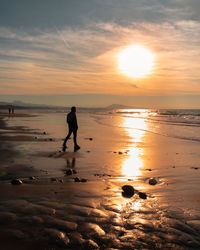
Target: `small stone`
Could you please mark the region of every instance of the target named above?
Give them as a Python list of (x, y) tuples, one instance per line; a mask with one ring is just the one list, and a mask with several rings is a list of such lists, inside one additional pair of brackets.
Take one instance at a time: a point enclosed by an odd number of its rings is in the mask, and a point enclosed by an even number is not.
[(30, 180), (35, 180), (37, 179), (33, 176), (29, 177)]
[(90, 153), (90, 151), (88, 150), (85, 152)]
[(146, 199), (147, 197), (146, 193), (142, 192), (138, 192), (139, 197), (142, 199)]
[(49, 138), (49, 141), (53, 141), (53, 139), (51, 138)]
[(73, 170), (71, 169), (67, 169), (66, 171), (66, 175), (72, 175), (73, 174)]
[(19, 185), (23, 183), (24, 182), (20, 179), (13, 179), (11, 182), (11, 184), (15, 185)]
[(46, 132), (43, 132), (44, 135), (46, 135)]
[(37, 137), (34, 138), (37, 139)]
[(149, 184), (152, 185), (156, 185), (157, 184), (157, 180), (154, 178), (150, 178), (149, 180)]
[(87, 182), (87, 179), (83, 179), (85, 178), (81, 179), (81, 182)]
[(123, 154), (120, 150), (118, 153), (119, 154)]
[(145, 169), (148, 171), (152, 171), (152, 169)]
[(135, 191), (133, 187), (130, 185), (125, 185), (122, 187), (123, 193), (122, 191), (122, 196), (127, 197), (125, 198), (129, 198), (133, 196)]
[(73, 179), (75, 180), (73, 181), (77, 182), (81, 182), (80, 178), (78, 177), (77, 177)]
[(51, 180), (52, 182), (56, 182), (58, 180), (54, 177), (52, 177)]
[(94, 140), (92, 139), (94, 138), (89, 138), (90, 141)]

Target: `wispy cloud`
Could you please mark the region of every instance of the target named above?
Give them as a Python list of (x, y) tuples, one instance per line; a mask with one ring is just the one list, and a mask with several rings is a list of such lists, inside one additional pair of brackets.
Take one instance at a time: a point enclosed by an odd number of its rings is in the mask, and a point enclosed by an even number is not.
[[(192, 0), (175, 1), (170, 0), (162, 1), (149, 0), (137, 1), (128, 0), (123, 1), (104, 1), (90, 8), (91, 14), (77, 16), (76, 27), (69, 22), (57, 25), (57, 21), (53, 21), (50, 26), (40, 27), (38, 22), (32, 30), (29, 25), (19, 28), (13, 25), (0, 27), (0, 66), (1, 70), (0, 87), (0, 92), (5, 94), (12, 93), (25, 94), (34, 93), (59, 94), (64, 93), (68, 94), (87, 93), (115, 94), (130, 95), (154, 95), (163, 93), (167, 94), (190, 93), (200, 93), (199, 71), (200, 59), (200, 32), (199, 28), (200, 22), (196, 16), (200, 7), (198, 1)], [(134, 80), (119, 73), (116, 57), (118, 52), (131, 44), (140, 44), (150, 49), (155, 55), (155, 66), (152, 73), (149, 77), (139, 80)], [(101, 18), (98, 13), (104, 5), (105, 12), (101, 14)], [(90, 5), (92, 1), (86, 0), (86, 6)], [(84, 19), (83, 25), (78, 25), (78, 22)], [(85, 8), (80, 4), (80, 11)]]

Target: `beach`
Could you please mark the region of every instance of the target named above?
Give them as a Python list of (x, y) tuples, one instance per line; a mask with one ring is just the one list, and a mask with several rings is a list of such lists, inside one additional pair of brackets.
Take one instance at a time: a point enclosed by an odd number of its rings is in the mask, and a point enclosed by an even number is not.
[[(1, 163), (0, 174), (0, 236), (2, 249), (130, 249), (200, 249), (200, 191), (199, 187), (200, 173), (200, 122), (199, 118), (200, 111), (162, 111), (144, 110), (97, 111), (91, 110), (78, 111), (77, 115), (79, 127), (78, 134), (78, 143), (82, 148), (77, 152), (73, 152), (73, 140), (69, 140), (66, 152), (62, 152), (62, 144), (67, 132), (67, 127), (65, 119), (66, 111), (44, 110), (18, 110), (16, 114), (9, 115), (5, 112), (0, 112), (0, 157)], [(134, 190), (131, 194), (122, 189), (125, 185)], [(21, 184), (12, 184), (12, 180), (20, 180)]]

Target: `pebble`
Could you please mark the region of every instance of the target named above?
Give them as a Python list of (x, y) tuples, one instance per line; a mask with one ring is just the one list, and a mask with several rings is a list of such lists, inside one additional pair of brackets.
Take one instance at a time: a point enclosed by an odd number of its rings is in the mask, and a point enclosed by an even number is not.
[(51, 180), (52, 182), (56, 182), (58, 180), (56, 178), (52, 177)]
[(81, 182), (87, 182), (87, 179), (83, 179), (85, 178), (81, 179)]
[(11, 182), (11, 184), (15, 185), (19, 185), (23, 183), (24, 182), (20, 179), (13, 179)]
[(122, 196), (129, 198), (133, 196), (135, 191), (133, 187), (130, 185), (125, 185), (122, 187), (123, 193), (122, 191)]
[(29, 177), (30, 180), (35, 180), (37, 179), (33, 176)]
[(76, 182), (81, 182), (80, 178), (79, 177), (75, 177), (74, 180)]
[(142, 199), (146, 199), (147, 197), (146, 193), (142, 192), (138, 192), (139, 197)]
[(73, 174), (73, 170), (71, 169), (67, 169), (66, 171), (66, 175), (72, 175)]
[(152, 185), (156, 185), (158, 183), (156, 179), (154, 178), (150, 178), (149, 180), (149, 184)]

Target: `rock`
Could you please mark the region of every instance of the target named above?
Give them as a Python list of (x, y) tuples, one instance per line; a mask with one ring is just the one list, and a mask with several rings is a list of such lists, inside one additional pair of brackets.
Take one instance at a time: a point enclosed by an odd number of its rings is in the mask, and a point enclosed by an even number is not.
[(71, 169), (67, 169), (66, 171), (66, 175), (72, 175), (73, 174), (73, 170)]
[(149, 184), (152, 185), (156, 185), (157, 184), (157, 180), (154, 178), (150, 178), (149, 180)]
[(51, 138), (49, 138), (49, 141), (53, 141), (53, 139)]
[(37, 137), (34, 138), (37, 139)]
[(92, 139), (94, 138), (89, 138), (90, 141), (94, 140)]
[(52, 182), (56, 182), (58, 180), (56, 178), (52, 177), (51, 180)]
[(73, 179), (75, 180), (73, 181), (77, 182), (81, 182), (80, 178), (78, 177), (77, 177)]
[(123, 152), (119, 151), (118, 154), (123, 154)]
[(133, 196), (135, 191), (133, 187), (130, 185), (125, 185), (122, 187), (123, 193), (122, 191), (122, 196), (127, 197), (125, 198), (129, 198)]
[(142, 192), (138, 192), (139, 197), (142, 199), (146, 199), (147, 197), (146, 193)]
[(74, 169), (72, 169), (73, 174), (77, 174), (77, 171)]
[(35, 180), (37, 179), (33, 176), (29, 177), (30, 180)]
[(43, 132), (44, 135), (46, 135), (46, 132)]
[(82, 182), (87, 182), (87, 179), (82, 178), (81, 181)]
[(152, 171), (152, 169), (145, 169), (148, 171)]
[(19, 185), (23, 183), (24, 182), (20, 179), (13, 179), (11, 182), (11, 184), (15, 185)]

